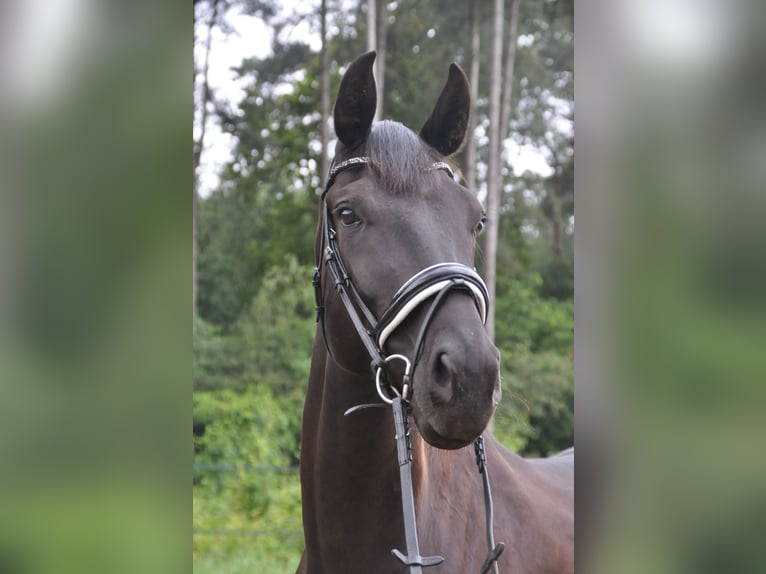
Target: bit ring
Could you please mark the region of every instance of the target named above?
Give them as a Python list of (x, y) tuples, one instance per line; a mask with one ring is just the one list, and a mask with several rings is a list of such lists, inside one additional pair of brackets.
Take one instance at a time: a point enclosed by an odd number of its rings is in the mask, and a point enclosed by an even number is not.
[[(388, 355), (384, 360), (386, 364), (393, 360), (400, 360), (404, 362), (405, 366), (405, 370), (403, 378), (403, 384), (401, 393), (394, 387), (388, 384), (388, 388), (392, 390), (396, 395), (401, 397), (404, 402), (409, 402), (410, 386), (410, 378), (412, 369), (410, 360), (406, 357), (400, 354)], [(383, 391), (381, 377), (382, 367), (377, 367), (376, 376), (376, 388), (378, 393), (382, 400), (388, 404), (392, 403), (393, 399), (388, 397)]]

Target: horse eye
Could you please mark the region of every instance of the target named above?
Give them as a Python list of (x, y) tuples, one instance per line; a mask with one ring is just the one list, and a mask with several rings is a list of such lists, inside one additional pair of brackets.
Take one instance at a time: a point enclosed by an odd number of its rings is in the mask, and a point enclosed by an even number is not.
[(479, 235), (484, 229), (486, 225), (487, 221), (487, 218), (484, 214), (476, 226), (474, 230), (474, 235)]
[(342, 208), (338, 213), (339, 220), (343, 226), (348, 227), (352, 227), (357, 225), (361, 223), (361, 219), (349, 208)]

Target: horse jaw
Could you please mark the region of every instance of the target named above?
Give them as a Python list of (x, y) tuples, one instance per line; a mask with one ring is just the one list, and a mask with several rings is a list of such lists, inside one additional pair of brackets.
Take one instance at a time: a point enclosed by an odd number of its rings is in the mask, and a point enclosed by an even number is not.
[(461, 419), (459, 414), (453, 415), (452, 420), (460, 420), (460, 424), (456, 425), (445, 421), (446, 417), (441, 413), (435, 417), (429, 417), (422, 409), (415, 405), (413, 409), (413, 417), (418, 430), (425, 441), (433, 447), (445, 450), (453, 450), (462, 448), (474, 442), (485, 430), (495, 410), (496, 403), (493, 398), (493, 403), (489, 409), (484, 409), (481, 416), (467, 416)]

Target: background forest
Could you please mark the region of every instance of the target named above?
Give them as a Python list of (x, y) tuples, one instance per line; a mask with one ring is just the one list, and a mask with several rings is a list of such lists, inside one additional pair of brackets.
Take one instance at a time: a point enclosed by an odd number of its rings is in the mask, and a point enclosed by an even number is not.
[[(346, 65), (368, 48), (368, 4), (330, 1), (298, 11), (271, 0), (194, 0), (196, 55), (214, 49), (205, 42), (211, 27), (231, 33), (227, 18), (237, 12), (262, 18), (274, 30), (270, 56), (244, 60), (236, 72), (247, 87), (241, 102), (223, 102), (206, 83), (206, 57), (195, 58), (195, 182), (205, 145), (203, 124), (215, 121), (234, 137), (235, 147), (215, 189), (200, 195), (195, 183), (194, 466), (194, 568), (200, 572), (293, 572), (302, 548), (299, 484), (295, 472), (299, 457), (301, 411), (315, 326), (311, 282), (318, 193), (322, 182), (321, 55), (311, 42), (294, 32), (300, 24), (320, 34), (323, 7), (326, 21), (327, 76), (332, 99)], [(498, 89), (509, 107), (499, 132), (503, 142), (498, 184), (495, 315), (495, 340), (502, 353), (503, 398), (494, 421), (494, 433), (511, 449), (532, 456), (544, 455), (573, 444), (573, 5), (571, 0), (515, 0), (505, 3), (503, 73), (512, 80)], [(376, 4), (376, 46), (384, 63), (382, 115), (418, 129), (429, 114), (453, 60), (478, 74), (473, 141), (455, 159), (481, 200), (487, 199), (490, 169), (490, 92), (502, 79), (493, 74), (492, 41), (496, 20), (492, 3), (439, 0), (403, 0)], [(526, 169), (520, 151), (544, 160), (544, 169)], [(476, 253), (480, 272), (485, 272), (491, 248)]]

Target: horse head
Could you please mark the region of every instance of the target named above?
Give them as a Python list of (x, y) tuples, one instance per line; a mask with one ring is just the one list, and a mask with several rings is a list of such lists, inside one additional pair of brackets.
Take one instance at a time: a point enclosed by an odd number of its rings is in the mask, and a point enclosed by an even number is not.
[[(464, 142), (470, 110), (469, 86), (464, 73), (454, 62), (433, 111), (418, 134), (394, 121), (373, 122), (376, 108), (376, 91), (372, 68), (376, 53), (370, 52), (354, 60), (342, 79), (334, 110), (334, 122), (337, 139), (334, 164), (323, 198), (317, 242), (318, 273), (322, 278), (319, 294), (326, 345), (338, 364), (348, 372), (369, 373), (371, 356), (377, 372), (390, 392), (406, 393), (419, 434), (432, 446), (445, 449), (461, 448), (475, 440), (486, 428), (500, 396), (499, 353), (484, 328), (487, 300), (485, 285), (473, 270), (476, 239), (485, 222), (484, 210), (475, 195), (454, 180), (446, 158), (458, 151)], [(327, 272), (328, 260), (335, 266), (332, 274)], [(343, 303), (341, 292), (352, 302)]]

